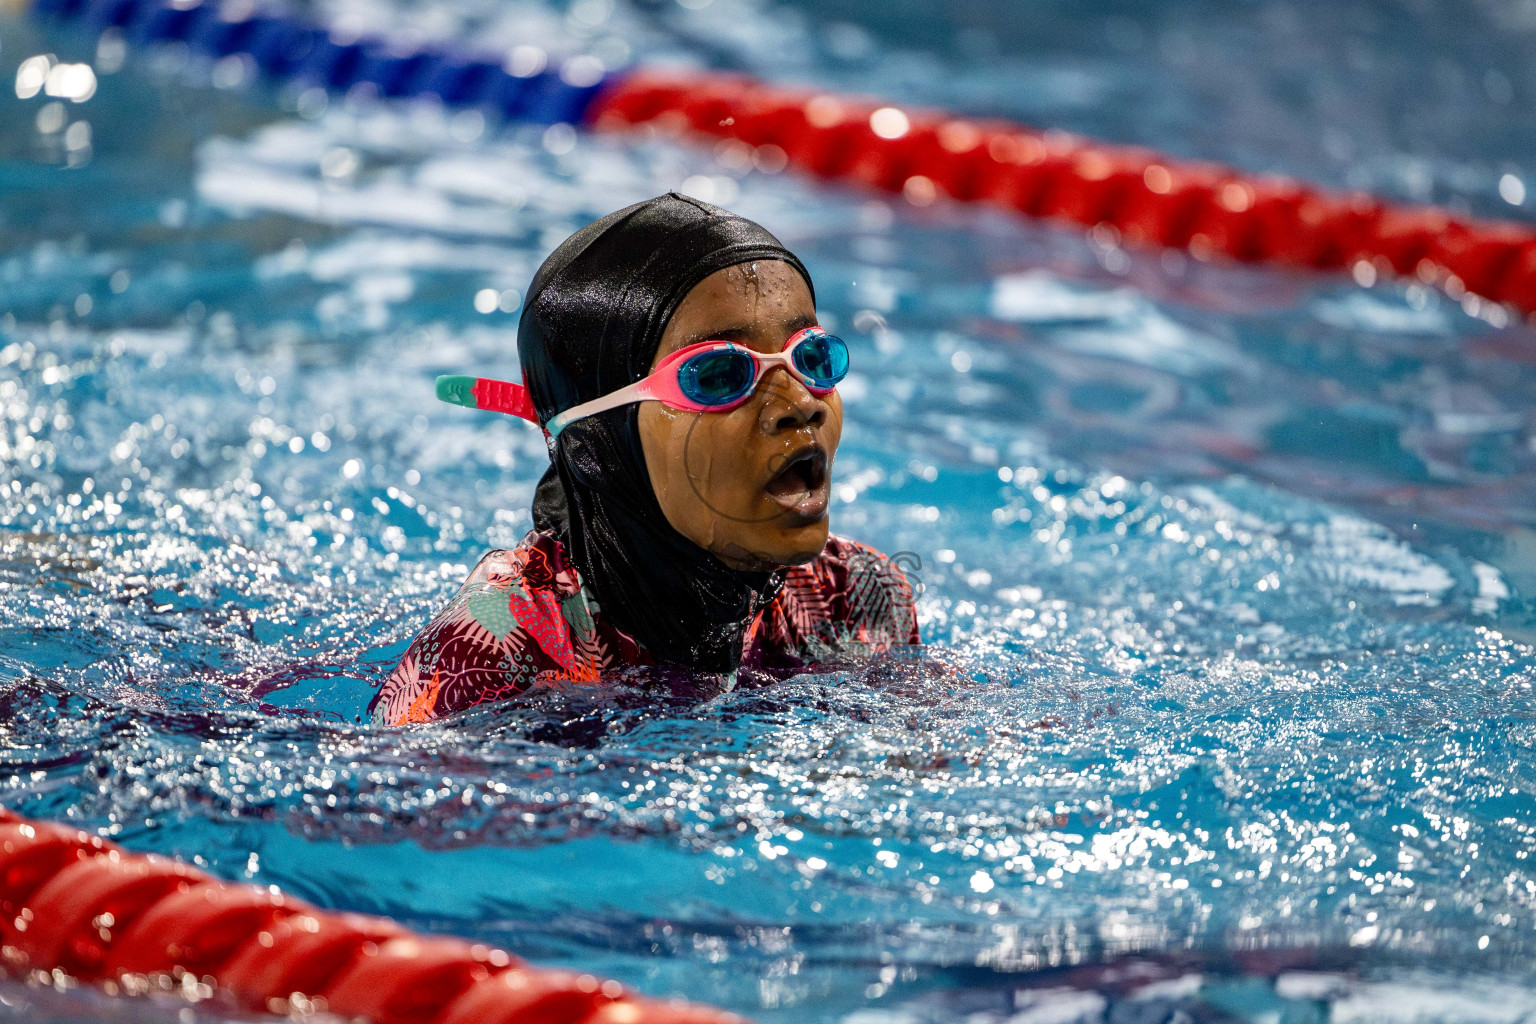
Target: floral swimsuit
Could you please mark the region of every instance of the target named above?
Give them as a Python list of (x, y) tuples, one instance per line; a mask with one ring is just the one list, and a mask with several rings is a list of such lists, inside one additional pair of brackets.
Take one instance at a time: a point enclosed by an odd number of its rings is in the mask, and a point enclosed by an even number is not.
[[(517, 695), (534, 688), (598, 682), (607, 671), (653, 663), (645, 648), (607, 621), (554, 534), (534, 529), (515, 549), (492, 551), (481, 560), (453, 600), (418, 635), (372, 701), (369, 711), (376, 721), (391, 725), (427, 722), (472, 706)], [(781, 678), (850, 656), (874, 654), (919, 643), (912, 588), (895, 562), (867, 546), (834, 535), (816, 560), (786, 569), (783, 589), (748, 625), (743, 642), (742, 669)]]

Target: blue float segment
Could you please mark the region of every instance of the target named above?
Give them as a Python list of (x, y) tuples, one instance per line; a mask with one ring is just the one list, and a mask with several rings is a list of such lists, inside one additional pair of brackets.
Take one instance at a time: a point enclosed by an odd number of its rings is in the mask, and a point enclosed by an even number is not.
[(420, 93), (436, 95), (446, 104), (454, 106), (479, 106), (491, 103), (493, 91), (499, 87), (499, 78), (506, 75), (499, 65), (485, 61), (445, 56), (441, 58), (421, 84)]
[(259, 68), (272, 79), (294, 78), (297, 70), (308, 57), (318, 41), (325, 38), (324, 34), (310, 27), (291, 23), (277, 18), (264, 17), (252, 19), (255, 23), (243, 49), (252, 56)]
[(513, 76), (502, 69), (497, 69), (487, 95), (487, 102), (504, 117), (510, 120), (521, 120), (529, 103), (529, 97), (538, 87), (539, 75), (533, 78)]
[(33, 10), (42, 16), (60, 18), (70, 18), (78, 16), (86, 5), (86, 0), (35, 0)]
[(199, 5), (188, 8), (163, 5), (158, 5), (153, 9), (145, 11), (134, 23), (130, 31), (130, 37), (139, 42), (186, 42), (194, 35), (200, 23), (213, 17), (213, 11), (208, 7)]
[(329, 89), (344, 91), (357, 83), (367, 47), (363, 41), (340, 43), (324, 34), (316, 33), (306, 53), (296, 60), (286, 76), (308, 81)]
[(587, 113), (596, 97), (608, 82), (608, 76), (594, 84), (586, 86), (574, 86), (566, 82), (553, 72), (546, 72), (540, 88), (529, 97), (521, 115), (522, 119), (538, 123), (551, 124), (561, 122), (576, 124), (585, 123)]
[(225, 8), (214, 0), (188, 6), (174, 5), (161, 0), (35, 0), (38, 14), (85, 21), (98, 29), (119, 28), (137, 43), (184, 42), (195, 51), (217, 59), (240, 53), (248, 54), (268, 79), (305, 81), (332, 91), (345, 91), (361, 83), (371, 83), (382, 96), (393, 98), (434, 95), (449, 106), (490, 107), (507, 119), (545, 123), (582, 123), (596, 96), (620, 77), (613, 74), (590, 86), (573, 86), (552, 69), (529, 77), (514, 76), (493, 60), (427, 48), (402, 54), (384, 40), (369, 39), (341, 42), (309, 23), (272, 12), (228, 20)]
[(517, 77), (502, 71), (489, 97), (490, 101), (506, 119), (548, 124), (562, 122), (575, 124), (583, 122), (587, 111), (596, 95), (604, 85), (602, 81), (590, 86), (574, 86), (564, 81), (556, 71), (547, 71), (531, 77)]
[(109, 28), (124, 28), (131, 24), (140, 13), (145, 5), (139, 0), (91, 0), (82, 12), (84, 19), (99, 31)]
[(221, 58), (237, 53), (249, 53), (251, 40), (260, 21), (255, 19), (226, 20), (216, 15), (204, 19), (195, 26), (187, 41), (192, 50), (217, 58)]
[(356, 77), (358, 82), (372, 82), (378, 89), (381, 96), (396, 98), (422, 94), (424, 85), (431, 77), (434, 70), (445, 58), (434, 52), (426, 51), (410, 54), (400, 54), (375, 47), (364, 55)]

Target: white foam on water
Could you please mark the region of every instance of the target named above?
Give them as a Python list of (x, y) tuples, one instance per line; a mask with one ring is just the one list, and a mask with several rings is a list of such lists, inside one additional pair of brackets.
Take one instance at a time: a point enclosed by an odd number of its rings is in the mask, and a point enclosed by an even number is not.
[(991, 316), (1007, 321), (1036, 324), (1075, 321), (1118, 320), (1135, 316), (1145, 305), (1144, 297), (1129, 289), (1121, 288), (1105, 291), (1097, 291), (1071, 285), (1052, 275), (1039, 270), (999, 276), (992, 281), (989, 308)]
[(1454, 585), (1454, 579), (1446, 569), (1427, 555), (1414, 549), (1381, 526), (1353, 516), (1336, 515), (1312, 530), (1314, 552), (1323, 567), (1331, 567), (1339, 582), (1369, 586), (1387, 594), (1399, 605), (1437, 605)]
[(1399, 295), (1381, 294), (1363, 290), (1355, 290), (1336, 297), (1320, 299), (1312, 304), (1312, 311), (1319, 320), (1339, 328), (1385, 334), (1400, 334), (1444, 337), (1454, 333), (1451, 319), (1437, 301), (1416, 309)]
[(1510, 983), (1486, 979), (1474, 982), (1445, 979), (1434, 985), (1412, 982), (1357, 983), (1345, 994), (1332, 1000), (1329, 1006), (1329, 1018), (1332, 1024), (1516, 1024), (1536, 1016), (1536, 992)]

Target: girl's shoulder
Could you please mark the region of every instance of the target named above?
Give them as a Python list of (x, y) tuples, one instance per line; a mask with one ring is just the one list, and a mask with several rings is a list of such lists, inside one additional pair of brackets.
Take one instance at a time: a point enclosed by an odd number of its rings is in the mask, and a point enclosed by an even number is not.
[(749, 648), (764, 667), (795, 668), (837, 661), (848, 655), (865, 655), (920, 643), (916, 618), (914, 578), (907, 575), (920, 565), (915, 555), (903, 551), (891, 556), (858, 541), (833, 535), (815, 560), (786, 570), (782, 589), (753, 632)]
[(485, 555), (466, 579), (461, 592), (489, 589), (504, 589), (513, 585), (525, 590), (547, 591), (560, 600), (581, 591), (580, 579), (563, 546), (553, 533), (532, 529), (514, 548), (492, 550)]
[[(894, 555), (888, 555), (869, 545), (839, 535), (831, 535), (821, 553), (810, 562), (786, 570), (786, 588), (803, 592), (808, 587), (832, 593), (855, 597), (869, 590), (887, 590), (906, 595), (909, 600), (913, 595), (913, 583), (908, 574), (920, 567), (920, 560), (911, 552), (898, 552)], [(797, 586), (790, 588), (791, 580)]]
[(427, 721), (477, 704), (508, 697), (546, 683), (595, 681), (602, 670), (615, 662), (636, 658), (633, 641), (600, 622), (597, 608), (557, 538), (547, 532), (531, 531), (515, 548), (490, 551), (480, 560), (450, 602), (420, 631), (372, 701), (370, 714), (387, 725)]

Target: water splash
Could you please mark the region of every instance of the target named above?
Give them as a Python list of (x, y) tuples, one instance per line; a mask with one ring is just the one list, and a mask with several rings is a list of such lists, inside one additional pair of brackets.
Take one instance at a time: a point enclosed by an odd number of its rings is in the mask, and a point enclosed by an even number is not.
[[(978, 212), (902, 207), (769, 172), (730, 148), (696, 152), (660, 138), (601, 139), (479, 127), (430, 109), (225, 92), (183, 66), (101, 74), (88, 168), (41, 175), (14, 148), (37, 132), (35, 103), (0, 106), (7, 156), (9, 249), (0, 266), (0, 802), (341, 907), (370, 910), (779, 1020), (1142, 1019), (1321, 1019), (1507, 1019), (1532, 981), (1531, 626), (1533, 473), (1526, 331), (1493, 328), (1436, 294), (1153, 259)], [(686, 182), (771, 225), (813, 268), (824, 317), (855, 345), (834, 511), (839, 531), (918, 558), (929, 657), (692, 703), (641, 677), (607, 691), (494, 708), (426, 728), (384, 731), (358, 721), (372, 687), (486, 547), (517, 542), (545, 455), (536, 431), (431, 402), (432, 376), (469, 370), (513, 377), (519, 292), (545, 253), (588, 218)], [(5, 989), (4, 1010), (76, 1020), (96, 1012)], [(575, 13), (533, 4), (513, 12), (596, 46)], [(701, 52), (660, 28), (635, 44), (691, 60)], [(1426, 989), (1476, 990), (1505, 985), (1491, 1002), (1437, 1003)], [(5, 61), (43, 49), (7, 25)], [(197, 111), (191, 122), (146, 116), (178, 102)], [(766, 7), (737, 28), (763, 41)], [(1425, 981), (1410, 966), (1426, 956), (1445, 974)]]

